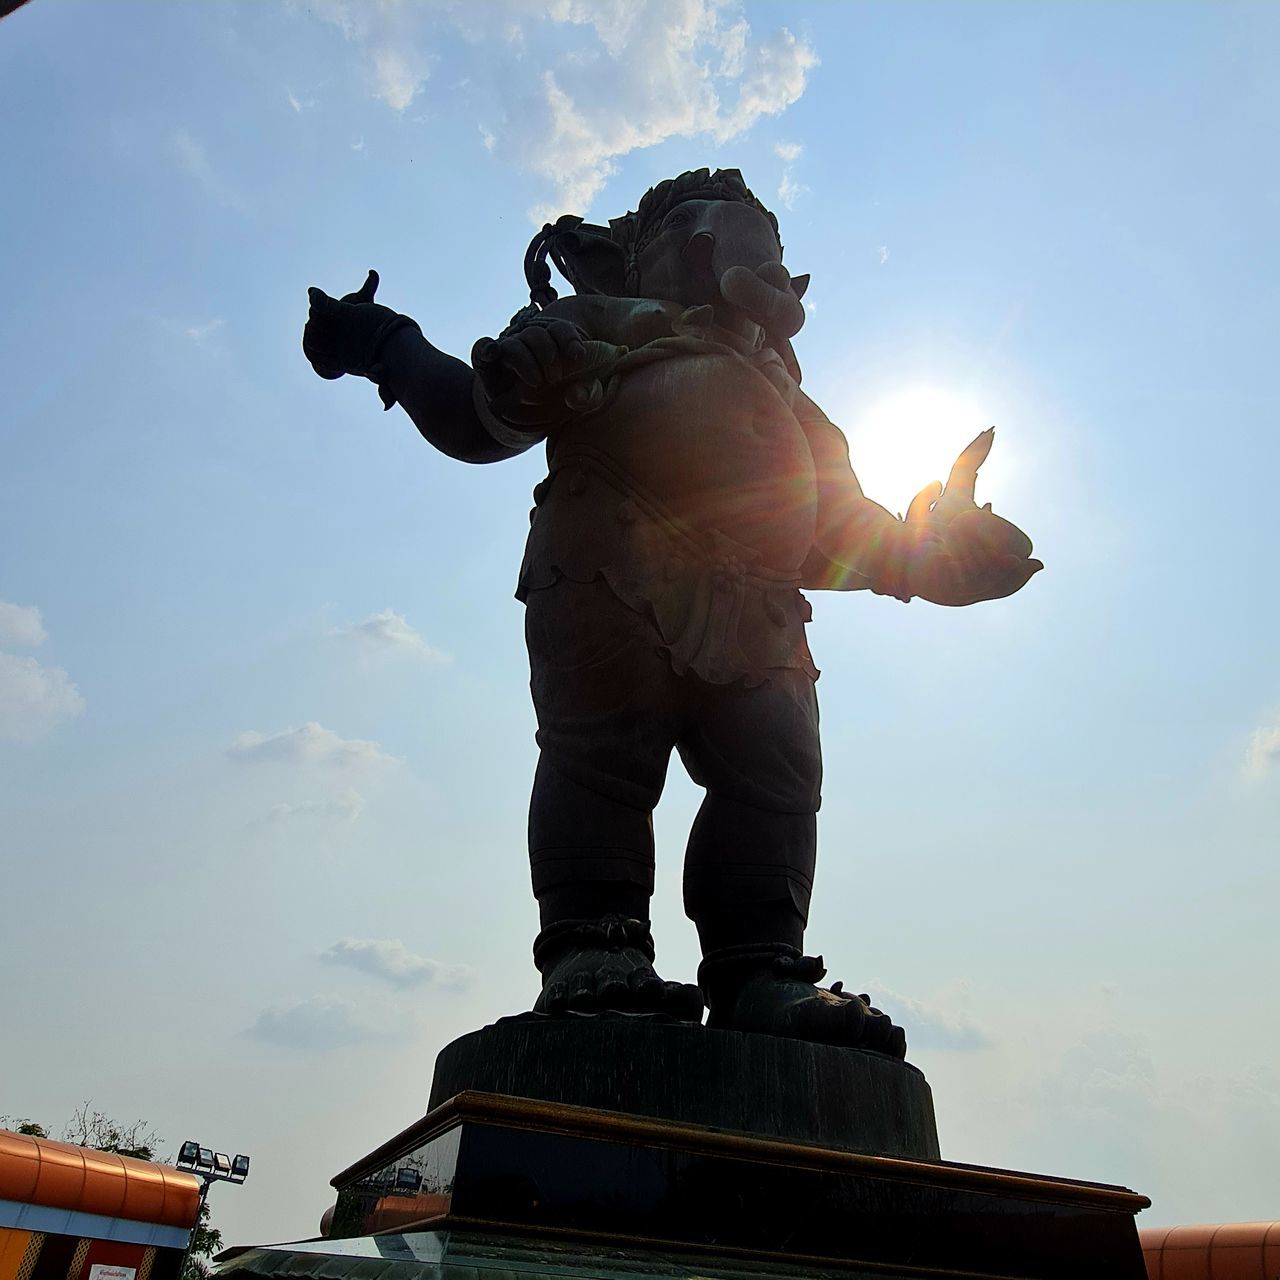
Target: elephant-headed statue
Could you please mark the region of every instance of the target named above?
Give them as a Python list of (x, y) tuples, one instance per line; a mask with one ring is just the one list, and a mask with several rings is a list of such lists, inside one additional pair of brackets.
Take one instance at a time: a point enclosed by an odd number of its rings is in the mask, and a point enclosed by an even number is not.
[[(529, 816), (530, 867), (542, 924), (533, 951), (543, 984), (533, 1010), (543, 1016), (625, 1013), (698, 1021), (708, 1007), (708, 1025), (904, 1053), (904, 1034), (865, 997), (822, 985), (823, 961), (803, 952), (815, 863), (821, 768), (814, 666), (804, 632), (812, 611), (801, 589), (855, 590), (958, 607), (1014, 593), (1041, 567), (1022, 531), (974, 502), (976, 475), (993, 439), (986, 431), (959, 456), (947, 481), (924, 488), (901, 520), (862, 494), (843, 435), (804, 392), (792, 341), (804, 322), (806, 277), (788, 273), (776, 220), (733, 170), (699, 169), (653, 187), (634, 211), (601, 226), (567, 215), (535, 234), (524, 263), (531, 301), (497, 337), (477, 341), (469, 365), (434, 348), (411, 319), (376, 302), (377, 274), (340, 300), (313, 289), (303, 349), (321, 376), (363, 375), (376, 383), (385, 408), (400, 403), (428, 442), (463, 462), (497, 462), (545, 442), (549, 472), (539, 484), (516, 595), (524, 602), (539, 755)], [(652, 818), (673, 749), (705, 796), (687, 840), (683, 899), (704, 950), (695, 985), (658, 977), (648, 916), (655, 872)], [(562, 299), (552, 285), (553, 264), (575, 291)]]

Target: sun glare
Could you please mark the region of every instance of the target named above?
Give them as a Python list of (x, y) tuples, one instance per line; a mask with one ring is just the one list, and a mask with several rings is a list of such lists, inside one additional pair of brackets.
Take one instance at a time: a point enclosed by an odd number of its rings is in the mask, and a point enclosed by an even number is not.
[[(867, 496), (896, 513), (904, 513), (913, 495), (933, 480), (945, 482), (952, 463), (959, 454), (981, 431), (997, 422), (992, 405), (984, 405), (966, 395), (930, 387), (915, 387), (879, 400), (853, 419), (847, 429), (853, 467)], [(992, 461), (984, 465), (979, 481), (979, 499), (1000, 452), (999, 431)]]

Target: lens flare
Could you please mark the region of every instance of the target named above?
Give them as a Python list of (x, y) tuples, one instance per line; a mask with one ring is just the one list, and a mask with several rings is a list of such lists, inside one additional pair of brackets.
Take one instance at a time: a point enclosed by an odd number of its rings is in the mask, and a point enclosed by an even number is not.
[[(912, 497), (931, 480), (945, 481), (951, 466), (963, 448), (996, 420), (992, 407), (964, 394), (931, 387), (914, 387), (879, 400), (854, 417), (845, 430), (849, 439), (852, 465), (867, 496), (896, 513), (904, 513)], [(979, 480), (980, 489), (990, 479), (986, 465)]]

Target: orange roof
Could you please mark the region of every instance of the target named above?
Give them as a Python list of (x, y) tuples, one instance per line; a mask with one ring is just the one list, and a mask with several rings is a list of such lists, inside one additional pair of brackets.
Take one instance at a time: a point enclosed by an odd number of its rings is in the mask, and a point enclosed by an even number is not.
[(0, 1130), (0, 1199), (183, 1228), (194, 1226), (198, 1210), (199, 1181), (192, 1175), (165, 1165)]
[(422, 1193), (412, 1196), (382, 1196), (364, 1219), (361, 1230), (368, 1234), (374, 1234), (442, 1215), (449, 1210), (450, 1198), (447, 1194), (435, 1193)]
[(1280, 1222), (1263, 1222), (1140, 1228), (1139, 1235), (1151, 1280), (1271, 1280), (1280, 1274)]

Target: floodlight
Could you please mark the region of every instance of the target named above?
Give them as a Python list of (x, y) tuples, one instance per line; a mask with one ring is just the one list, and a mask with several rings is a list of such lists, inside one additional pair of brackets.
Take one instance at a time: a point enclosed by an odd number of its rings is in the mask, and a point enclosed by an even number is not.
[(395, 1184), (396, 1190), (416, 1192), (420, 1189), (422, 1182), (422, 1174), (411, 1168), (400, 1168), (396, 1175)]
[[(215, 1181), (224, 1180), (240, 1185), (247, 1176), (249, 1168), (249, 1157), (238, 1153), (233, 1160), (225, 1153), (219, 1152), (189, 1140), (182, 1144), (177, 1161), (178, 1166), (196, 1173), (201, 1183), (198, 1205), (202, 1213), (208, 1194)], [(196, 1234), (194, 1230), (189, 1233), (186, 1246), (174, 1276), (180, 1277), (184, 1276)]]

